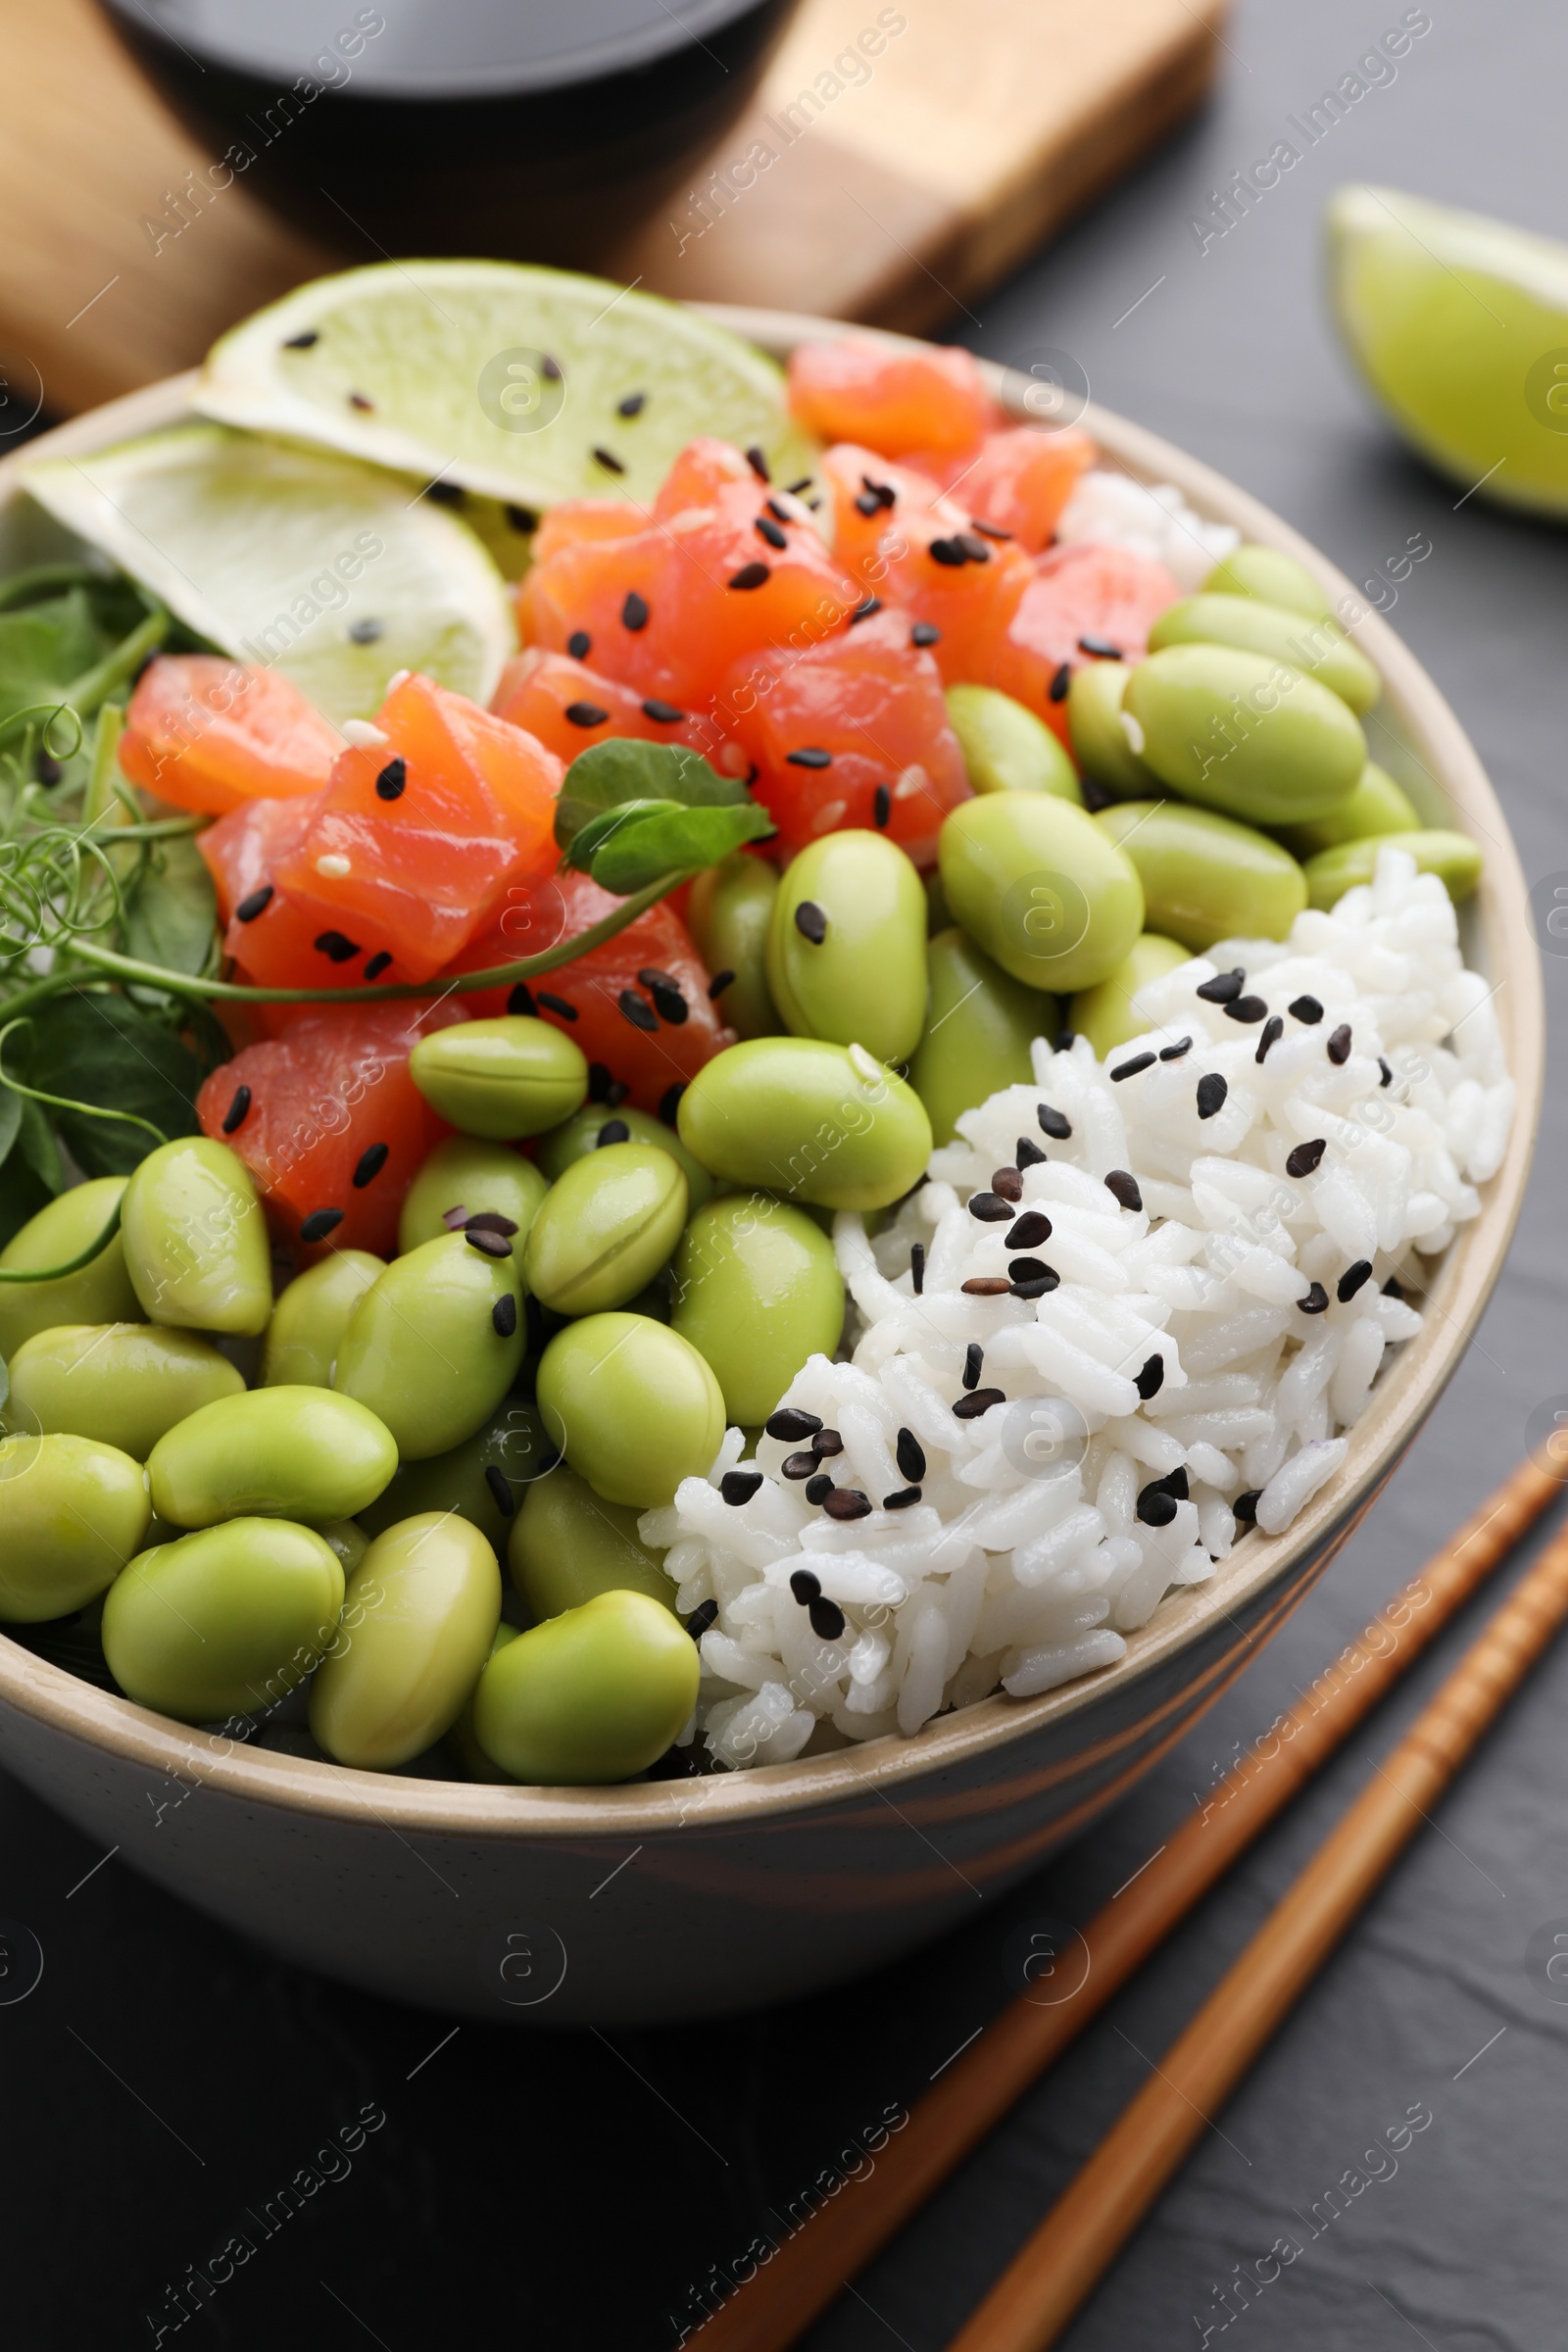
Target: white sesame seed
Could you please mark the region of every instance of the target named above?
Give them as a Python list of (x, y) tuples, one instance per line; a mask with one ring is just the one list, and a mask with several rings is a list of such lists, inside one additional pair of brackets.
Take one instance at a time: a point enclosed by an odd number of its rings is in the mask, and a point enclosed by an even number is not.
[(346, 742), (356, 748), (379, 749), (385, 747), (390, 740), (386, 733), (369, 721), (350, 718), (342, 723), (341, 732)]
[(863, 1046), (857, 1043), (851, 1045), (848, 1050), (850, 1059), (858, 1075), (869, 1084), (882, 1081), (884, 1074), (882, 1066)]
[(316, 870), (325, 878), (335, 879), (347, 876), (351, 870), (351, 860), (346, 855), (331, 853), (321, 855), (315, 860)]

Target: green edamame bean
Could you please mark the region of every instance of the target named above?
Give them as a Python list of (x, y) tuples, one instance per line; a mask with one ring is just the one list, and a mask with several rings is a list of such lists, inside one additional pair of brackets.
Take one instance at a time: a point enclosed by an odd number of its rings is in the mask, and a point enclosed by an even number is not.
[(614, 1143), (573, 1162), (548, 1192), (529, 1232), (523, 1257), (524, 1278), (536, 1298), (557, 1313), (578, 1315), (618, 1307), (641, 1292), (670, 1257), (685, 1223), (689, 1196), (683, 1171), (670, 1154), (649, 1145)]
[(143, 1462), (168, 1431), (208, 1402), (239, 1394), (245, 1388), (241, 1373), (215, 1347), (191, 1334), (145, 1324), (127, 1323), (105, 1326), (66, 1326), (33, 1336), (19, 1348), (10, 1365), (10, 1393), (5, 1411), (6, 1426), (16, 1433), (68, 1433), (111, 1446)]
[(453, 1136), (437, 1144), (422, 1162), (404, 1200), (399, 1220), (398, 1247), (402, 1254), (452, 1230), (444, 1221), (447, 1212), (463, 1207), (472, 1214), (490, 1212), (505, 1216), (518, 1229), (514, 1244), (518, 1250), (548, 1187), (548, 1179), (537, 1166), (505, 1144), (472, 1137)]
[(398, 1466), (397, 1448), (391, 1434), (375, 1415), (351, 1397), (315, 1386), (262, 1388), (198, 1408), (156, 1445), (147, 1464), (154, 1508), (162, 1519), (190, 1531), (235, 1518), (267, 1516), (315, 1525), (349, 1518), (380, 1494)]
[(451, 1728), (473, 1690), (498, 1629), (502, 1593), (497, 1555), (479, 1532), (460, 1517), (425, 1513), (392, 1527), (373, 1541), (346, 1587), (342, 1635), (318, 1671), (311, 1692), (309, 1727), (318, 1743), (339, 1763), (368, 1770), (391, 1770), (423, 1751)]
[(1248, 596), (1317, 618), (1327, 618), (1332, 612), (1327, 596), (1311, 573), (1293, 557), (1257, 544), (1243, 544), (1216, 566), (1202, 583), (1202, 593)]
[(473, 1728), (481, 1748), (515, 1781), (535, 1786), (603, 1784), (626, 1779), (658, 1761), (685, 1726), (695, 1705), (701, 1670), (697, 1647), (668, 1610), (639, 1592), (608, 1592), (524, 1633), (495, 1653), (483, 1670), (473, 1701)]
[(1160, 781), (1133, 750), (1123, 719), (1125, 688), (1132, 671), (1125, 662), (1101, 660), (1088, 662), (1073, 672), (1067, 696), (1068, 722), (1073, 751), (1083, 771), (1104, 791), (1123, 799), (1144, 797), (1158, 792)]
[(41, 1623), (72, 1613), (105, 1591), (144, 1543), (152, 1512), (141, 1465), (120, 1449), (65, 1433), (0, 1440), (0, 1514), (6, 1537), (0, 1547), (0, 1621)]
[[(511, 1782), (511, 1776), (485, 1754), (473, 1732), (473, 1702), (471, 1694), (453, 1726), (450, 1738), (470, 1777), (477, 1782), (485, 1784), (502, 1784)], [(490, 1648), (490, 1657), (518, 1638), (521, 1629), (503, 1620), (498, 1624)]]
[(1118, 964), (1144, 926), (1143, 893), (1135, 866), (1084, 810), (1046, 795), (1007, 793), (977, 798), (951, 810), (941, 827), (939, 855), (945, 892), (957, 922), (985, 953), (1015, 978), (1037, 989), (1068, 994), (1095, 985)]
[(1327, 815), (1311, 823), (1286, 828), (1281, 838), (1296, 857), (1304, 860), (1346, 842), (1368, 837), (1422, 829), (1422, 820), (1406, 793), (1381, 765), (1369, 760), (1350, 796)]
[(1461, 904), (1475, 892), (1484, 866), (1480, 846), (1454, 830), (1421, 829), (1353, 840), (1325, 851), (1307, 861), (1304, 872), (1311, 906), (1330, 911), (1347, 890), (1372, 882), (1379, 851), (1386, 844), (1402, 850), (1414, 858), (1419, 872), (1438, 874), (1454, 904)]
[(456, 1024), (420, 1038), (410, 1054), (409, 1070), (416, 1086), (438, 1114), (466, 1135), (513, 1142), (555, 1126), (578, 1107), (587, 1094), (587, 1059), (572, 1040), (551, 1024), (524, 1014)]
[(1141, 754), (1159, 777), (1189, 799), (1259, 826), (1311, 821), (1348, 798), (1366, 762), (1365, 737), (1355, 716), (1339, 697), (1289, 663), (1236, 647), (1191, 644), (1169, 647), (1136, 665), (1128, 682), (1124, 708), (1141, 732)]
[(927, 1026), (910, 1064), (909, 1080), (930, 1116), (934, 1143), (942, 1146), (954, 1140), (958, 1116), (1004, 1087), (1032, 1080), (1030, 1045), (1035, 1037), (1054, 1038), (1058, 1022), (1054, 1001), (1006, 973), (955, 925), (928, 941), (929, 1007)]
[(368, 1544), (369, 1537), (356, 1520), (341, 1520), (322, 1525), (318, 1530), (337, 1557), (346, 1578), (357, 1568)]
[(1191, 951), (1173, 940), (1146, 931), (1114, 973), (1095, 988), (1072, 998), (1068, 1009), (1068, 1024), (1074, 1033), (1084, 1035), (1102, 1060), (1119, 1045), (1146, 1032), (1150, 1022), (1133, 1006), (1138, 990), (1191, 959)]
[(1101, 810), (1094, 821), (1122, 846), (1140, 873), (1150, 929), (1180, 942), (1194, 955), (1222, 939), (1238, 936), (1283, 940), (1306, 902), (1306, 886), (1299, 863), (1276, 842), (1253, 828), (1207, 808), (1152, 801), (1120, 804)]
[(678, 1116), (682, 1140), (715, 1175), (739, 1187), (771, 1190), (802, 1203), (865, 1210), (886, 1206), (911, 1189), (925, 1171), (931, 1150), (931, 1125), (915, 1092), (861, 1049), (796, 1037), (747, 1041), (718, 1054), (698, 1073), (681, 1099)]
[(766, 970), (766, 947), (771, 909), (780, 884), (776, 869), (763, 858), (736, 853), (717, 866), (699, 874), (691, 889), (687, 921), (702, 958), (715, 981), (722, 972), (734, 975), (717, 1000), (723, 1019), (742, 1039), (782, 1033), (784, 1027), (769, 993)]
[(154, 1150), (135, 1169), (126, 1186), (122, 1206), (122, 1235), (129, 1276), (143, 1310), (154, 1323), (254, 1337), (266, 1329), (272, 1310), (270, 1255), (265, 1216), (248, 1167), (226, 1145), (206, 1137), (183, 1137)]
[(880, 1060), (903, 1060), (912, 1050), (924, 1023), (926, 992), (924, 946), (927, 908), (920, 877), (904, 852), (878, 832), (851, 829), (826, 835), (801, 852), (787, 870), (774, 901), (767, 942), (767, 978), (773, 1002), (792, 1034), (861, 1046)]
[(522, 1362), (526, 1336), (518, 1263), (514, 1255), (492, 1256), (460, 1232), (423, 1245), (393, 1261), (363, 1298), (342, 1339), (334, 1372), (334, 1389), (367, 1406), (388, 1427), (404, 1461), (447, 1452), (481, 1426), (510, 1389)]
[(1207, 643), (1240, 647), (1294, 665), (1339, 696), (1358, 715), (1376, 702), (1382, 686), (1376, 670), (1333, 619), (1308, 616), (1251, 596), (1204, 593), (1178, 601), (1159, 615), (1148, 635), (1150, 653), (1177, 644)]
[(538, 1366), (537, 1398), (546, 1429), (574, 1471), (607, 1499), (646, 1509), (671, 1501), (682, 1478), (707, 1475), (725, 1432), (723, 1398), (714, 1376), (697, 1349), (673, 1331), (653, 1320), (624, 1313), (593, 1314), (567, 1326), (550, 1341)]
[(263, 1387), (307, 1385), (326, 1389), (331, 1386), (331, 1373), (344, 1332), (363, 1297), (385, 1269), (385, 1261), (369, 1252), (344, 1250), (323, 1258), (291, 1281), (278, 1298), (266, 1335), (260, 1378)]
[(662, 1571), (662, 1553), (643, 1544), (637, 1533), (638, 1509), (604, 1499), (567, 1466), (564, 1465), (529, 1488), (512, 1527), (506, 1550), (513, 1582), (536, 1620), (544, 1621), (579, 1606), (602, 1592), (619, 1590), (639, 1592), (673, 1613), (676, 1586)]
[(562, 1126), (541, 1138), (536, 1151), (537, 1166), (551, 1183), (558, 1181), (569, 1165), (600, 1148), (600, 1137), (610, 1130), (605, 1143), (627, 1141), (663, 1150), (677, 1162), (687, 1179), (690, 1207), (702, 1206), (714, 1191), (712, 1178), (689, 1151), (672, 1126), (628, 1104), (612, 1109), (602, 1103), (587, 1103)]
[(670, 1327), (702, 1354), (719, 1384), (728, 1422), (748, 1427), (762, 1423), (812, 1352), (833, 1356), (842, 1333), (846, 1302), (831, 1242), (808, 1213), (761, 1194), (725, 1196), (692, 1217), (675, 1259), (675, 1300)]
[[(9, 1358), (33, 1334), (73, 1322), (101, 1324), (139, 1320), (142, 1313), (125, 1264), (122, 1240), (118, 1231), (103, 1250), (80, 1271), (54, 1282), (0, 1284), (0, 1358)], [(16, 1233), (0, 1254), (0, 1269), (29, 1270), (69, 1262), (102, 1231), (126, 1187), (124, 1177), (97, 1179), (72, 1187), (45, 1205)]]
[(948, 687), (945, 697), (950, 722), (959, 743), (970, 787), (978, 794), (1010, 791), (1046, 792), (1082, 807), (1082, 790), (1071, 760), (1056, 736), (1034, 711), (999, 690), (970, 682)]
[(104, 1605), (102, 1639), (107, 1663), (124, 1694), (140, 1704), (184, 1722), (203, 1723), (251, 1714), (281, 1699), (313, 1671), (337, 1637), (345, 1581), (342, 1566), (325, 1539), (306, 1527), (271, 1519), (239, 1519), (194, 1533), (137, 1555), (112, 1584)]
[(472, 1436), (448, 1451), (423, 1460), (404, 1462), (377, 1499), (358, 1514), (359, 1523), (372, 1539), (404, 1520), (426, 1512), (456, 1512), (479, 1530), (499, 1556), (505, 1549), (509, 1528), (528, 1486), (555, 1470), (561, 1454), (548, 1436), (536, 1407), (519, 1396), (508, 1396)]

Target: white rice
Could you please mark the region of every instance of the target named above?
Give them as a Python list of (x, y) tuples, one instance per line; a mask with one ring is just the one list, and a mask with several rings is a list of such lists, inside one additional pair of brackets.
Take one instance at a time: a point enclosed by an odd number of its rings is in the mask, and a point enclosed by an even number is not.
[(1147, 487), (1127, 475), (1104, 469), (1090, 469), (1080, 479), (1057, 524), (1056, 542), (1065, 546), (1089, 541), (1123, 546), (1163, 564), (1186, 594), (1197, 590), (1212, 568), (1240, 544), (1240, 533), (1232, 525), (1206, 520), (1190, 508), (1175, 485), (1163, 484)]
[[(911, 1433), (927, 1462), (918, 1503), (843, 1523), (826, 1517), (780, 1469), (794, 1446), (762, 1435), (754, 1451), (761, 1485), (736, 1507), (718, 1490), (746, 1444), (732, 1428), (711, 1472), (640, 1520), (644, 1541), (664, 1547), (680, 1612), (715, 1602), (694, 1730), (728, 1767), (790, 1760), (804, 1749), (914, 1732), (935, 1714), (1001, 1690), (1025, 1697), (1115, 1661), (1169, 1590), (1205, 1580), (1238, 1540), (1235, 1498), (1253, 1494), (1257, 1527), (1278, 1535), (1334, 1476), (1388, 1351), (1421, 1329), (1421, 1314), (1383, 1285), (1401, 1270), (1417, 1289), (1502, 1161), (1516, 1102), (1486, 982), (1462, 966), (1454, 912), (1441, 882), (1386, 847), (1372, 885), (1298, 918), (1288, 942), (1230, 941), (1145, 988), (1134, 1002), (1149, 1030), (1099, 1062), (1082, 1037), (1063, 1054), (1035, 1043), (1035, 1085), (1006, 1089), (959, 1120), (962, 1140), (934, 1152), (929, 1179), (872, 1241), (859, 1215), (839, 1213), (833, 1238), (853, 1303), (840, 1361), (812, 1356), (782, 1398), (841, 1434), (844, 1449), (823, 1467), (876, 1503), (909, 1485), (895, 1456), (901, 1430)], [(1024, 1170), (1017, 1211), (1044, 1210), (1052, 1232), (1036, 1249), (1061, 1280), (1040, 1299), (964, 1294), (964, 1280), (1007, 1272), (1006, 1225), (974, 1217), (967, 1202), (1016, 1160), (1020, 1136), (1050, 1154)], [(1286, 1029), (1259, 1066), (1260, 1026), (1237, 1024), (1196, 988), (1238, 963)], [(841, 1636), (820, 1639), (789, 1581), (805, 1568), (845, 1619)], [(1004, 1395), (974, 1418), (956, 1418), (971, 1343), (984, 1350), (977, 1387)], [(1183, 1472), (1188, 1491), (1161, 1526), (1140, 1515), (1142, 1490)], [(1229, 1084), (1221, 1108), (1200, 1119), (1197, 1080), (1217, 1071)], [(1185, 1038), (1191, 1051), (1117, 1081), (1109, 1072)], [(1102, 1181), (1114, 1169), (1136, 1178), (1144, 1206), (1126, 1209)], [(1289, 1153), (1323, 1138), (1315, 1173), (1287, 1175)], [(1041, 1132), (1042, 1101), (1071, 1122), (1065, 1142)], [(1324, 1006), (1315, 1024), (1286, 1009), (1304, 995)], [(926, 1249), (923, 1292), (913, 1294), (911, 1244)], [(1341, 1279), (1365, 1259), (1373, 1270), (1341, 1300)], [(1313, 1282), (1328, 1295), (1325, 1312), (1298, 1311)], [(1348, 1057), (1332, 1061), (1327, 1041), (1348, 1025)]]

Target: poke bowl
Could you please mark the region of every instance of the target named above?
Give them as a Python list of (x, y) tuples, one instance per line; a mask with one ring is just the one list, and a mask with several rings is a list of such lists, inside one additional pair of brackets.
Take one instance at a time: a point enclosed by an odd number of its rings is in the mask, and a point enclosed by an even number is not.
[[(1002, 519), (1006, 456), (834, 426), (834, 352), (919, 363), (932, 347), (752, 309), (702, 313), (721, 332), (797, 366), (808, 442), (793, 489), (763, 451), (707, 460), (767, 581), (768, 563), (818, 530), (812, 496), (865, 526), (853, 596), (826, 631), (829, 660), (925, 688), (924, 762), (876, 738), (896, 712), (850, 697), (830, 751), (786, 705), (818, 656), (758, 630), (745, 754), (683, 738), (703, 775), (728, 781), (668, 814), (651, 768), (594, 804), (569, 729), (621, 745), (689, 715), (642, 670), (659, 556), (623, 520), (590, 629), (556, 585), (582, 550), (503, 481), (466, 477), (502, 571), (519, 562), (522, 655), (495, 647), (479, 700), (550, 766), (555, 837), (465, 952), (377, 951), (416, 1021), (402, 1240), (316, 1208), (320, 1128), (352, 1220), (371, 1146), (341, 1063), (289, 1104), (291, 1151), (246, 1162), (283, 1246), (260, 1308), (179, 1305), (188, 1266), (147, 1213), (164, 1153), (248, 1150), (269, 1082), (302, 1030), (235, 992), (189, 1014), (206, 1069), (197, 1137), (132, 1156), (119, 1245), (136, 1298), (71, 1321), (223, 1358), (196, 1411), (118, 1449), (150, 1468), (150, 1499), (84, 1605), (20, 1606), (0, 1565), (0, 1761), (104, 1849), (298, 1966), (432, 2009), (526, 2024), (653, 2023), (754, 2007), (826, 1986), (920, 1946), (1082, 1834), (1167, 1752), (1254, 1656), (1346, 1542), (1456, 1369), (1500, 1269), (1526, 1185), (1542, 1074), (1542, 1012), (1528, 900), (1505, 821), (1473, 749), (1431, 679), (1348, 582), (1283, 521), (1171, 445), (1091, 404), (1069, 432), (1038, 437), (1071, 454), (1049, 520)], [(700, 877), (611, 994), (666, 1059), (608, 1092), (570, 963), (495, 981), (496, 969), (551, 949), (610, 902), (573, 899), (575, 873), (644, 891), (635, 827), (740, 812), (709, 876), (766, 869), (760, 993), (788, 1001), (747, 1030), (723, 933), (720, 883)], [(103, 547), (93, 467), (194, 422), (330, 451), (336, 426), (254, 399), (213, 365), (73, 420), (0, 465), (3, 578)], [(194, 953), (186, 973), (256, 973), (240, 918), (295, 899), (373, 982), (365, 902), (349, 938), (310, 899), (348, 886), (357, 854), (327, 843), (346, 776), (388, 806), (418, 773), (423, 685), (402, 662), (356, 717), (324, 694), (306, 869), (253, 854), (217, 875), (227, 961)], [(254, 1706), (181, 1680), (148, 1615), (201, 1588), (202, 1544), (302, 1544), (335, 1631)], [(1406, 813), (1355, 836), (1259, 807), (1234, 660), (1279, 668), (1252, 624), (1201, 608), (1256, 604), (1328, 633), (1285, 687)], [(470, 1502), (425, 1476), (473, 1429), (446, 1422), (442, 1304), (395, 1292), (416, 1255), (480, 1304), (514, 1354), (512, 1450), (469, 1463)], [(145, 715), (152, 680), (225, 662), (271, 677), (279, 649), (202, 626), (147, 561), (186, 629), (135, 681), (119, 768), (122, 818), (179, 836), (179, 761), (204, 757)], [(619, 1762), (539, 1765), (573, 1630), (619, 1607), (636, 1650)], [(388, 1728), (354, 1681), (398, 1577), (452, 1553), (438, 1618)], [(983, 565), (1024, 564), (1052, 610), (1010, 670), (949, 645), (964, 641), (953, 597)], [(320, 1473), (336, 1502), (257, 1505), (222, 1415), (243, 1399), (340, 1398), (337, 1422), (288, 1423), (270, 1442), (274, 1484)], [(523, 1085), (567, 1090), (531, 1123), (487, 1130), (461, 996), (493, 1033), (549, 1031)], [(603, 1361), (638, 1365), (660, 1414), (692, 1369), (681, 1471), (654, 1493), (635, 1411), (583, 1434)], [(656, 1184), (618, 1277), (619, 1230), (584, 1264), (538, 1206), (621, 1166)], [(24, 1339), (11, 1355), (6, 1443), (19, 1464), (71, 1422), (50, 1396), (95, 1340), (32, 1369), (69, 1333)], [(323, 1369), (286, 1350), (272, 1289), (368, 1261)], [(512, 1150), (521, 1136), (535, 1200), (506, 1216), (431, 1190), (429, 1153)], [(780, 1137), (748, 1070), (836, 1054), (825, 1116)], [(942, 354), (999, 449), (1038, 425), (1038, 386)], [(808, 1269), (777, 1292), (793, 1351), (779, 1378), (767, 1311), (730, 1277), (757, 1232)], [(570, 1503), (637, 1565), (571, 1583)], [(352, 417), (337, 446), (385, 482), (426, 469)], [(906, 1034), (873, 1028), (912, 938), (920, 1008)], [(1072, 960), (1119, 891), (1138, 894), (1109, 964)], [(104, 958), (115, 1002), (157, 1008), (146, 960)], [(433, 929), (449, 878), (433, 862), (403, 877)], [(245, 799), (200, 803), (215, 838), (261, 821)], [(809, 1298), (812, 1267), (836, 1267), (842, 1345)], [(363, 1511), (340, 1479), (391, 1428)], [(94, 1175), (81, 1121), (64, 1130), (74, 1176)], [(593, 668), (610, 612), (631, 651)], [(34, 1060), (22, 1099), (69, 1094)], [(115, 1099), (160, 1135), (145, 1089)]]

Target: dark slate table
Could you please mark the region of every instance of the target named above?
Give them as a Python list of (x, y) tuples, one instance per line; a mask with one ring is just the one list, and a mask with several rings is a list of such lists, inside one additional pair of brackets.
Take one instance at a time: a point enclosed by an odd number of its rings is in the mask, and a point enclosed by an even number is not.
[[(0, 2310), (17, 2352), (173, 2342), (172, 2286), (243, 2228), (258, 2251), (203, 2302), (180, 2342), (253, 2348), (493, 2342), (667, 2352), (697, 2291), (936, 2070), (1007, 1997), (1003, 1951), (1016, 1926), (1047, 1913), (1081, 1920), (1158, 1846), (1236, 1747), (1255, 1735), (1519, 1457), (1532, 1409), (1568, 1386), (1561, 1206), (1565, 1041), (1557, 1034), (1536, 1179), (1514, 1253), (1467, 1361), (1391, 1490), (1304, 1607), (1192, 1738), (1077, 1851), (907, 1965), (801, 2006), (708, 2030), (522, 2035), (385, 2006), (285, 1969), (108, 1863), (41, 1805), (6, 1784), (0, 1912), (31, 1928), (46, 1957), (38, 1989), (0, 2013), (7, 2247)], [(1390, 616), (1446, 690), (1498, 784), (1532, 879), (1568, 866), (1562, 747), (1568, 732), (1568, 538), (1468, 500), (1403, 456), (1368, 409), (1329, 337), (1318, 293), (1317, 218), (1336, 183), (1365, 176), (1568, 234), (1559, 151), (1568, 21), (1544, 0), (1438, 0), (1392, 84), (1370, 91), (1236, 228), (1201, 252), (1188, 224), (1218, 181), (1267, 148), (1403, 12), (1355, 0), (1243, 0), (1220, 97), (1207, 117), (954, 333), (1000, 359), (1064, 346), (1104, 400), (1222, 467), (1311, 536), (1357, 580), (1418, 531), (1434, 545)], [(1560, 2342), (1565, 2267), (1561, 2130), (1568, 2012), (1526, 1959), (1536, 1930), (1568, 1921), (1568, 1644), (1558, 1644), (1070, 2331), (1071, 2352), (1218, 2341), (1217, 2288), (1287, 2233), (1304, 2249), (1234, 2325), (1253, 2352), (1538, 2351)], [(808, 2340), (812, 2352), (937, 2352), (1470, 1637), (1473, 1612), (1147, 1972)], [(1327, 2224), (1311, 2210), (1383, 2130), (1416, 2107), (1432, 2116), (1389, 2176)], [(271, 2236), (248, 2223), (304, 2167), (321, 2183)], [(1568, 980), (1558, 955), (1545, 963), (1554, 1019)]]

